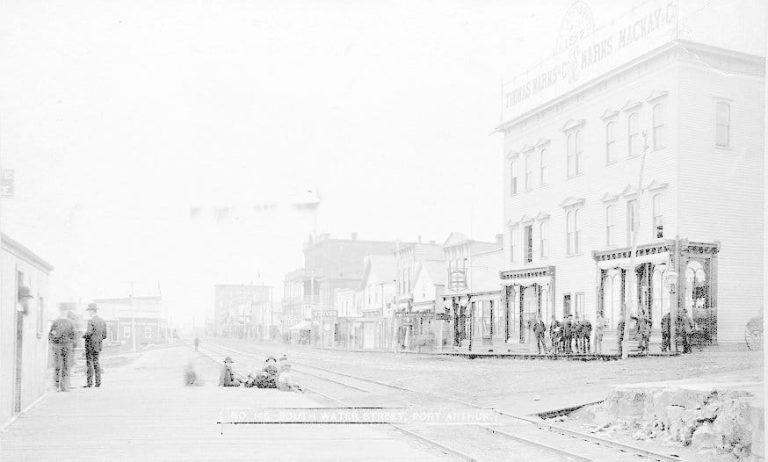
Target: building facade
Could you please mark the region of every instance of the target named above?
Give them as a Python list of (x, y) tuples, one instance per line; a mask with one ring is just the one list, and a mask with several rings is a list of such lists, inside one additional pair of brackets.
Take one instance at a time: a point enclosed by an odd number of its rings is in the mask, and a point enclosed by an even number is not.
[[(97, 299), (93, 301), (99, 306), (98, 315), (106, 321), (108, 329), (108, 340), (132, 345), (135, 336), (136, 345), (165, 343), (172, 336), (169, 331), (168, 316), (162, 301), (162, 296), (144, 296)], [(88, 317), (84, 317), (80, 328), (84, 330)]]
[(280, 322), (272, 318), (272, 287), (264, 285), (242, 284), (216, 284), (214, 288), (214, 311), (216, 335), (233, 336), (243, 338), (268, 339), (271, 327)]
[[(45, 393), (48, 380), (48, 334), (50, 327), (50, 318), (47, 312), (49, 305), (48, 291), (49, 275), (52, 270), (52, 266), (17, 242), (3, 235), (0, 259), (0, 282), (2, 286), (0, 293), (0, 428), (17, 414), (28, 407)], [(28, 289), (31, 298), (24, 300), (20, 298), (21, 288)]]
[[(763, 199), (765, 51), (750, 44), (727, 43), (705, 31), (707, 22), (733, 20), (732, 28), (744, 26), (729, 9), (760, 10), (765, 18), (764, 5), (744, 0), (735, 5), (700, 6), (682, 1), (647, 1), (605, 27), (590, 29), (587, 8), (570, 9), (564, 22), (578, 26), (561, 32), (558, 43), (564, 44), (553, 57), (504, 84), (503, 123), (497, 128), (504, 136), (504, 183), (505, 255), (501, 280), (508, 341), (527, 342), (526, 325), (538, 314), (547, 319), (574, 314), (594, 320), (599, 311), (607, 318), (609, 339), (624, 312), (651, 317), (657, 341), (661, 316), (686, 309), (699, 332), (710, 342), (741, 342), (746, 321), (762, 311), (763, 269), (759, 249), (763, 244)], [(634, 234), (638, 247), (634, 269), (629, 266)]]

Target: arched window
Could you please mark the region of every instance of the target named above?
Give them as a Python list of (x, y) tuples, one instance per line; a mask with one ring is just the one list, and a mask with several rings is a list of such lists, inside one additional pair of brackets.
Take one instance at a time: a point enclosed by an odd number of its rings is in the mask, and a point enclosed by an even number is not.
[(547, 163), (548, 161), (547, 157), (548, 155), (547, 149), (542, 149), (540, 152), (540, 186), (544, 186), (548, 184), (548, 167)]
[(606, 164), (613, 164), (616, 160), (616, 150), (615, 127), (615, 122), (611, 121), (606, 124)]
[(575, 147), (574, 151), (575, 153), (574, 158), (575, 163), (574, 168), (575, 166), (574, 174), (579, 176), (582, 172), (582, 150), (581, 135), (581, 131), (576, 131), (574, 135), (574, 141)]
[(574, 212), (569, 210), (566, 214), (566, 236), (567, 242), (566, 246), (568, 255), (572, 255), (574, 252), (574, 229), (573, 218)]
[(580, 235), (581, 231), (580, 222), (580, 218), (581, 210), (576, 208), (573, 213), (573, 235), (574, 239), (573, 248), (575, 254), (578, 254), (580, 251)]
[(549, 253), (549, 232), (548, 230), (549, 220), (543, 220), (539, 225), (540, 249), (540, 254), (541, 258), (547, 258)]
[(575, 136), (574, 132), (570, 132), (567, 136), (567, 177), (569, 178), (574, 177), (576, 173), (575, 164), (576, 160), (575, 147)]
[(652, 115), (653, 119), (652, 121), (653, 129), (652, 133), (653, 139), (653, 149), (656, 150), (664, 148), (664, 121), (663, 104), (659, 103), (654, 105)]
[(636, 112), (629, 115), (628, 120), (628, 155), (631, 156), (639, 155), (641, 151), (640, 143), (639, 120), (639, 113)]
[(653, 211), (653, 231), (655, 239), (660, 239), (664, 237), (664, 225), (662, 203), (662, 193), (654, 194), (652, 201)]

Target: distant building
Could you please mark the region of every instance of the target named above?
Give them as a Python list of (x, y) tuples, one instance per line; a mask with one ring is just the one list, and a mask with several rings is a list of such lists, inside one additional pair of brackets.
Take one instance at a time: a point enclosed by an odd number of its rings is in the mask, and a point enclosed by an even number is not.
[(396, 261), (394, 255), (373, 255), (365, 257), (363, 264), (364, 272), (360, 285), (363, 301), (362, 309), (363, 341), (363, 348), (370, 349), (379, 349), (391, 347), (395, 333), (394, 318), (396, 299), (396, 278), (397, 274)]
[(395, 248), (395, 242), (360, 240), (355, 232), (348, 239), (334, 238), (327, 234), (311, 237), (304, 246), (305, 267), (287, 274), (284, 283), (283, 312), (284, 319), (295, 323), (288, 327), (297, 336), (296, 332), (311, 332), (311, 342), (316, 343), (323, 341), (337, 344), (340, 338), (349, 337), (346, 333), (340, 331), (337, 311), (334, 304), (336, 290), (341, 289), (357, 289), (363, 277), (363, 258), (369, 255), (393, 255)]
[(215, 329), (216, 335), (235, 336), (242, 338), (251, 338), (264, 339), (269, 338), (270, 332), (273, 325), (279, 325), (279, 319), (273, 319), (272, 308), (272, 287), (263, 285), (229, 284), (216, 284), (214, 288), (214, 303)]
[(171, 335), (168, 326), (168, 315), (163, 305), (162, 296), (143, 296), (94, 299), (99, 308), (98, 315), (107, 322), (109, 340), (131, 345), (135, 334), (137, 345), (165, 343)]
[[(602, 28), (590, 27), (591, 12), (582, 3), (568, 11), (556, 54), (503, 85), (503, 120), (497, 130), (504, 135), (504, 184), (505, 258), (501, 278), (507, 338), (515, 342), (527, 342), (526, 325), (537, 313), (545, 318), (578, 315), (593, 319), (600, 311), (609, 322), (605, 344), (615, 345), (611, 337), (624, 312), (651, 317), (656, 340), (663, 314), (687, 309), (701, 335), (710, 342), (740, 342), (747, 319), (763, 311), (763, 261), (759, 248), (764, 245), (764, 170), (765, 46), (752, 38), (765, 36), (765, 1), (703, 2), (688, 0), (646, 1)], [(636, 268), (630, 268), (632, 234), (637, 230)], [(745, 30), (750, 34), (717, 34), (716, 30)], [(643, 180), (639, 185), (642, 153), (646, 152)]]
[[(52, 270), (51, 265), (17, 242), (3, 234), (0, 257), (0, 280), (4, 286), (0, 294), (0, 427), (44, 394), (49, 377), (48, 370), (48, 334), (50, 327), (50, 319), (46, 311), (50, 304), (48, 294), (49, 275)], [(27, 288), (31, 297), (26, 300), (28, 310), (24, 311), (20, 299), (21, 288)]]
[(486, 242), (473, 240), (460, 233), (454, 232), (449, 236), (444, 245), (447, 275), (446, 289), (442, 295), (441, 306), (444, 320), (447, 316), (448, 336), (444, 345), (458, 347), (466, 341), (467, 346), (472, 340), (472, 346), (491, 345), (495, 339), (503, 344), (503, 311), (501, 307), (501, 287), (497, 279), (503, 263), (503, 244), (501, 236), (497, 236), (497, 242)]

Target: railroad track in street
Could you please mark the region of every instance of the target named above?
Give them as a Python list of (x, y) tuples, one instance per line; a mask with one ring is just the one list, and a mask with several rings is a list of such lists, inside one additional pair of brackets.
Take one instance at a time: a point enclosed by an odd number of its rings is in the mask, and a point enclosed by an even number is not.
[[(607, 460), (611, 461), (643, 459), (661, 461), (681, 461), (678, 456), (665, 454), (610, 440), (550, 423), (540, 418), (521, 415), (493, 409), (505, 421), (496, 425), (473, 424), (461, 425), (419, 426), (391, 424), (397, 430), (450, 455), (466, 460), (506, 459), (511, 454), (532, 453), (524, 459), (546, 460), (569, 460), (578, 461)], [(386, 407), (406, 406), (417, 409), (430, 409), (450, 402), (464, 409), (488, 410), (471, 402), (438, 393), (421, 391), (371, 378), (334, 370), (314, 364), (291, 361), (294, 372), (310, 379), (311, 384), (305, 389), (332, 403), (348, 407), (371, 405)], [(263, 361), (262, 349), (248, 352), (218, 344), (206, 346), (211, 353), (206, 355), (217, 361), (228, 355), (247, 361)], [(461, 445), (461, 449), (456, 448), (458, 441)], [(340, 398), (340, 387), (344, 397)]]

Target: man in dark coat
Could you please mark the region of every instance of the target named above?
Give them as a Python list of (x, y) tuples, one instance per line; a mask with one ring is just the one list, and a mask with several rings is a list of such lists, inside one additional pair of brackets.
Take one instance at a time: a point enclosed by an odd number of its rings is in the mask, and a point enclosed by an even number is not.
[(93, 380), (95, 374), (95, 386), (100, 388), (101, 380), (101, 370), (99, 362), (99, 357), (102, 347), (102, 342), (107, 336), (107, 327), (105, 321), (97, 315), (98, 306), (94, 303), (88, 305), (87, 311), (91, 314), (91, 319), (89, 319), (86, 331), (83, 337), (85, 340), (85, 352), (86, 360), (87, 382), (86, 387), (92, 387), (94, 382)]
[(535, 335), (537, 343), (537, 348), (538, 354), (542, 354), (542, 348), (545, 354), (547, 350), (545, 342), (545, 336), (546, 328), (542, 320), (540, 315), (537, 315), (536, 321), (533, 327), (533, 331)]
[(683, 353), (691, 353), (690, 339), (693, 329), (693, 323), (691, 319), (688, 314), (687, 308), (683, 308), (682, 312), (678, 316), (678, 326), (677, 333), (683, 344)]
[(669, 312), (662, 317), (661, 324), (661, 330), (662, 338), (661, 351), (664, 352), (671, 351), (670, 339), (671, 333), (671, 317)]
[(75, 331), (73, 323), (68, 318), (68, 310), (62, 306), (59, 318), (52, 323), (48, 338), (52, 348), (54, 359), (54, 381), (58, 391), (69, 391), (69, 386), (68, 371), (71, 360), (70, 356), (72, 351), (75, 339)]
[(590, 342), (591, 344), (592, 325), (588, 318), (585, 317), (583, 321), (583, 327), (584, 349), (583, 353), (590, 353), (591, 349)]
[(573, 325), (571, 318), (573, 317), (569, 313), (563, 323), (563, 327), (562, 334), (564, 342), (564, 346), (563, 351), (567, 354), (571, 354), (572, 352)]
[(623, 349), (624, 332), (625, 324), (625, 320), (623, 314), (621, 318), (617, 325), (617, 335), (618, 351), (618, 355), (622, 357)]

